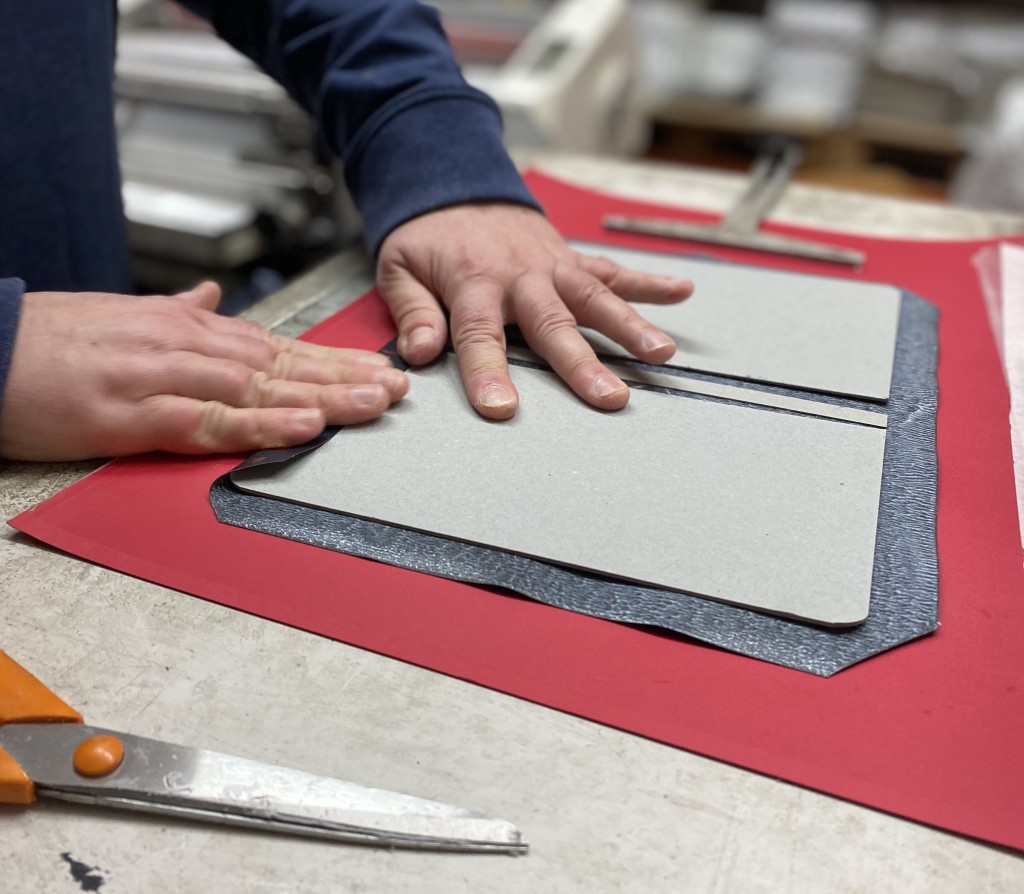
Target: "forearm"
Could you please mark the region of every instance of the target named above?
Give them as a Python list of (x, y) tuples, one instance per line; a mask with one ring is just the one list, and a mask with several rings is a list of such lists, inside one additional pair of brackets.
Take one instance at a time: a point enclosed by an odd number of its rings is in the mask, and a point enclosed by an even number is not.
[(294, 98), (316, 118), (327, 143), (344, 161), (346, 182), (365, 220), (367, 245), (375, 253), (384, 237), (399, 224), (426, 212), (466, 201), (498, 200), (536, 206), (502, 145), (500, 113), (492, 100), (466, 83), (451, 53), (435, 10), (412, 0), (311, 0), (301, 3), (284, 0), (184, 0), (186, 5), (210, 19), (221, 35), (282, 83)]

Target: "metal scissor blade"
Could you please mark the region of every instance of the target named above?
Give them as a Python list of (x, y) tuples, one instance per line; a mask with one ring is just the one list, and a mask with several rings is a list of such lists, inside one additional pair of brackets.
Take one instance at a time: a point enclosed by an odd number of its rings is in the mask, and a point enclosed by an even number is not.
[[(524, 853), (527, 848), (518, 829), (510, 823), (459, 807), (209, 751), (77, 724), (17, 724), (0, 726), (0, 743), (35, 782), (38, 794), (72, 801), (152, 812), (358, 843), (407, 848), (481, 852)], [(124, 744), (124, 761), (109, 775), (90, 779), (76, 773), (71, 759), (79, 743), (98, 735), (114, 736)]]

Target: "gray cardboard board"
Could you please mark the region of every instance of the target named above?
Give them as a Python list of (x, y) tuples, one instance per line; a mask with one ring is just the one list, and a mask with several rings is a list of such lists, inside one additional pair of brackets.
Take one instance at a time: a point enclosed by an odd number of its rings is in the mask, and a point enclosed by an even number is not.
[[(935, 451), (937, 310), (920, 297), (903, 292), (890, 400), (885, 404), (888, 418), (869, 617), (856, 627), (827, 628), (688, 595), (597, 576), (497, 550), (239, 491), (226, 474), (211, 485), (210, 504), (220, 522), (444, 578), (495, 588), (490, 598), (512, 598), (510, 591), (555, 608), (689, 638), (748, 657), (826, 677), (880, 653), (929, 634), (938, 627), (938, 579), (936, 537), (937, 456)], [(295, 448), (256, 452), (238, 468), (290, 462), (329, 441), (339, 430), (330, 428), (320, 438)], [(373, 593), (353, 593), (339, 580), (338, 601), (377, 597)], [(825, 395), (817, 399), (840, 407), (859, 405), (849, 398)], [(780, 392), (776, 386), (751, 383), (750, 390)], [(393, 344), (381, 348), (400, 365)], [(543, 622), (545, 608), (538, 608), (538, 624)], [(714, 399), (695, 393), (694, 400)], [(692, 375), (700, 379), (712, 379), (699, 372)]]
[(243, 490), (498, 549), (610, 577), (683, 592), (778, 615), (838, 626), (862, 623), (868, 615), (885, 432), (879, 428), (651, 391), (635, 390), (625, 411), (604, 414), (583, 404), (550, 372), (515, 366), (512, 376), (522, 396), (522, 410), (512, 421), (483, 422), (464, 402), (456, 364), (450, 359), (413, 373), (409, 397), (378, 421), (344, 430), (321, 448), (282, 467), (249, 469), (234, 473), (233, 482)]
[[(577, 249), (608, 258), (625, 267), (694, 280), (695, 294), (682, 304), (666, 306), (645, 305), (640, 309), (644, 316), (676, 340), (677, 352), (665, 365), (826, 393), (846, 395), (872, 400), (886, 400), (889, 395), (900, 303), (900, 292), (893, 286), (726, 264), (713, 260), (575, 243)], [(597, 332), (586, 331), (587, 338), (599, 353), (612, 357), (626, 357), (621, 347)]]

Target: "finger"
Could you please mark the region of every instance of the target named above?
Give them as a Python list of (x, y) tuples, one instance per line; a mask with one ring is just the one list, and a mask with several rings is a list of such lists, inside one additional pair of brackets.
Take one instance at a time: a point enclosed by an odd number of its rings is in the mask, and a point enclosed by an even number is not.
[(392, 402), (388, 392), (381, 385), (335, 385), (321, 386), (277, 380), (262, 380), (257, 379), (253, 382), (257, 402), (248, 405), (259, 408), (314, 408), (322, 411), (329, 425), (354, 425), (371, 420), (382, 414)]
[(615, 340), (634, 356), (651, 363), (665, 362), (674, 355), (676, 347), (671, 337), (649, 322), (601, 281), (592, 275), (574, 267), (566, 267), (555, 271), (555, 287), (579, 324), (596, 330)]
[(207, 313), (195, 316), (207, 330), (229, 337), (247, 337), (261, 343), (270, 345), (277, 352), (288, 351), (297, 355), (328, 361), (338, 361), (365, 364), (376, 366), (391, 366), (391, 360), (381, 353), (367, 350), (323, 345), (313, 342), (289, 338), (267, 330), (253, 320), (237, 317), (228, 317)]
[(624, 300), (637, 303), (664, 304), (678, 303), (690, 297), (694, 290), (693, 282), (689, 280), (646, 273), (625, 268), (605, 258), (582, 255), (576, 256), (579, 268), (597, 278)]
[(117, 381), (108, 383), (109, 390), (124, 393), (128, 390), (136, 401), (160, 394), (172, 394), (195, 399), (217, 401), (238, 407), (304, 407), (319, 406), (330, 414), (332, 423), (344, 423), (346, 419), (339, 417), (347, 405), (350, 393), (358, 406), (369, 402), (374, 408), (383, 401), (382, 408), (402, 398), (408, 392), (408, 380), (404, 373), (391, 367), (355, 367), (359, 375), (348, 377), (346, 381), (311, 382), (307, 380), (274, 377), (269, 373), (232, 360), (183, 352), (136, 360), (128, 357), (121, 364)]
[(204, 370), (211, 369), (201, 361), (223, 360), (265, 373), (272, 378), (293, 380), (325, 385), (371, 383), (383, 384), (396, 400), (406, 392), (407, 385), (404, 375), (393, 367), (389, 359), (379, 354), (351, 349), (337, 349), (281, 338), (264, 338), (261, 329), (255, 336), (245, 330), (189, 327), (188, 331), (170, 338), (173, 351), (151, 352), (141, 355), (135, 381), (148, 384), (152, 380), (173, 380), (177, 364), (195, 365)]
[(241, 408), (312, 408), (322, 411), (328, 424), (343, 425), (356, 425), (380, 416), (392, 402), (387, 391), (381, 385), (332, 385), (322, 386), (262, 378), (260, 373), (253, 380), (252, 400), (248, 403), (235, 405)]
[(182, 299), (196, 307), (209, 311), (215, 311), (222, 297), (222, 291), (219, 285), (213, 281), (203, 281), (191, 289), (177, 294), (175, 298)]
[(352, 348), (345, 348), (322, 345), (310, 342), (291, 339), (271, 333), (266, 333), (269, 343), (279, 351), (287, 351), (295, 355), (328, 362), (340, 362), (377, 367), (392, 367), (392, 362), (390, 358), (378, 352)]
[(608, 410), (621, 409), (629, 400), (629, 388), (600, 362), (591, 347), (578, 331), (576, 320), (549, 282), (542, 279), (536, 279), (528, 283), (521, 280), (514, 295), (518, 323), (527, 341), (533, 349), (544, 358), (577, 395), (591, 405)]
[[(329, 381), (353, 381), (366, 378), (368, 374), (346, 368), (357, 367), (391, 368), (391, 359), (376, 351), (334, 347), (288, 338), (267, 331), (257, 323), (237, 316), (222, 316), (197, 307), (194, 319), (202, 328), (190, 329), (177, 346), (212, 356), (225, 356), (261, 370), (271, 370), (280, 353), (302, 358), (344, 369), (317, 377), (317, 381), (325, 377)], [(182, 293), (200, 296), (203, 285), (213, 287), (206, 291), (207, 298), (220, 292), (215, 283), (204, 284), (192, 293)], [(210, 336), (217, 340), (209, 341)]]
[(323, 432), (327, 419), (319, 409), (237, 408), (213, 401), (202, 402), (180, 397), (161, 396), (138, 410), (150, 414), (147, 444), (141, 449), (191, 454), (246, 451), (291, 446), (303, 443)]
[(518, 410), (519, 396), (509, 376), (502, 313), (503, 290), (497, 282), (462, 285), (459, 292), (452, 296), (451, 337), (467, 396), (474, 409), (484, 417), (497, 420), (511, 418)]
[(448, 330), (443, 309), (437, 297), (409, 274), (403, 273), (388, 277), (378, 277), (378, 290), (387, 306), (398, 331), (397, 348), (401, 357), (411, 365), (422, 365), (433, 361), (444, 348)]
[[(272, 387), (275, 394), (317, 394), (316, 389), (333, 387), (348, 388), (364, 386), (382, 390), (388, 404), (401, 399), (408, 392), (408, 379), (404, 373), (392, 367), (353, 365), (330, 366), (325, 369), (318, 363), (307, 369), (291, 365), (291, 375), (280, 375), (222, 356), (208, 356), (187, 351), (173, 351), (164, 353), (133, 354), (121, 357), (117, 365), (103, 373), (102, 388), (105, 393), (138, 401), (160, 394), (172, 394), (199, 400), (215, 400), (238, 406), (284, 405), (263, 395)], [(316, 403), (308, 398), (297, 401), (293, 406), (310, 406)], [(294, 389), (286, 391), (286, 385), (295, 385)], [(266, 364), (273, 371), (274, 362)]]
[(407, 392), (408, 380), (404, 373), (387, 364), (381, 365), (361, 359), (353, 362), (332, 358), (324, 359), (306, 356), (301, 353), (286, 351), (276, 354), (273, 364), (265, 370), (271, 378), (305, 382), (322, 385), (375, 383), (384, 386), (389, 392), (394, 401), (400, 398)]

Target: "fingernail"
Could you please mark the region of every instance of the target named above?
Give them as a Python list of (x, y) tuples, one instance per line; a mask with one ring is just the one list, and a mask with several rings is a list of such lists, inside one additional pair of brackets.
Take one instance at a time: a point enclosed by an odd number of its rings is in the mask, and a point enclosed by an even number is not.
[(408, 345), (410, 349), (418, 349), (430, 347), (433, 345), (435, 337), (434, 330), (429, 327), (421, 326), (412, 330), (408, 337)]
[(649, 329), (644, 331), (641, 340), (641, 345), (644, 350), (651, 352), (669, 347), (674, 347), (674, 342), (665, 334), (655, 329)]
[(355, 402), (365, 406), (375, 406), (383, 399), (384, 395), (383, 388), (379, 385), (360, 385), (354, 387), (351, 393)]
[(596, 397), (601, 398), (605, 398), (621, 392), (626, 386), (617, 379), (609, 375), (601, 375), (594, 381), (594, 392)]
[(507, 388), (497, 384), (492, 384), (486, 388), (481, 394), (478, 400), (478, 405), (491, 409), (506, 409), (514, 405), (514, 401), (512, 395)]

